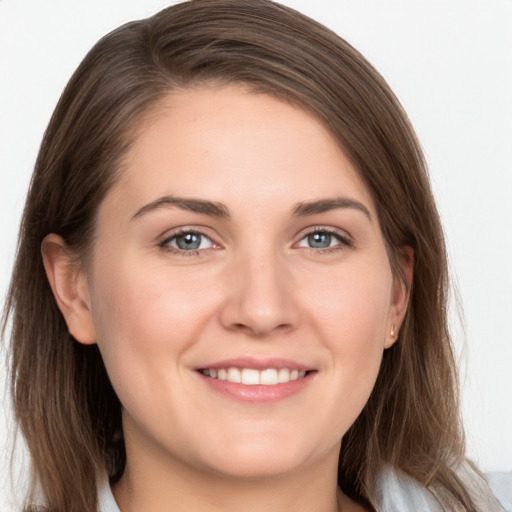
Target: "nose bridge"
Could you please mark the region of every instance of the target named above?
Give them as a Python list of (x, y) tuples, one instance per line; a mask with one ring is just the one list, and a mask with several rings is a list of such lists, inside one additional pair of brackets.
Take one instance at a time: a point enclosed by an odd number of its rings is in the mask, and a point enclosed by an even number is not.
[(276, 329), (290, 329), (295, 325), (298, 319), (297, 310), (293, 295), (293, 280), (284, 256), (268, 244), (251, 244), (251, 247), (237, 254), (232, 269), (232, 274), (229, 278), (229, 297), (223, 312), (223, 319), (225, 326), (231, 329), (243, 330), (255, 336), (263, 336), (272, 332)]

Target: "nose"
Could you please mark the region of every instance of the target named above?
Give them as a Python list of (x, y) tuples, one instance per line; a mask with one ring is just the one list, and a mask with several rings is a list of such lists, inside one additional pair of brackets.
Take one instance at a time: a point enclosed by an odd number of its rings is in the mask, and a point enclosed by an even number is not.
[(242, 332), (254, 338), (264, 338), (277, 331), (284, 332), (293, 330), (297, 325), (300, 317), (292, 274), (286, 263), (274, 255), (266, 253), (259, 256), (255, 254), (245, 258), (239, 258), (230, 269), (227, 298), (223, 305), (221, 313), (221, 322), (226, 330)]

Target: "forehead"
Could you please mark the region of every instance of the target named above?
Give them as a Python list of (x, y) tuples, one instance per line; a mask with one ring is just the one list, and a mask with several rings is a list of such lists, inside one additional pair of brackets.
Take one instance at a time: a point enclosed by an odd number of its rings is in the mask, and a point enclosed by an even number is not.
[(245, 202), (250, 198), (282, 202), (296, 202), (341, 194), (349, 194), (368, 203), (370, 210), (374, 207), (370, 195), (350, 161), (329, 131), (312, 115), (304, 110), (266, 94), (257, 94), (237, 86), (194, 89), (171, 93), (158, 103), (139, 125), (134, 142), (125, 158), (121, 175), (111, 194), (126, 203), (134, 206), (164, 194), (206, 198), (230, 203)]

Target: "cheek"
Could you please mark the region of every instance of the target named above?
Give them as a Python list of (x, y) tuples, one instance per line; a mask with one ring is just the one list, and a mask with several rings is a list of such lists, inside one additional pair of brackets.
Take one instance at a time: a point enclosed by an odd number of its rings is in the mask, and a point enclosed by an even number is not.
[[(95, 322), (100, 331), (99, 340), (120, 341), (124, 344), (151, 346), (168, 346), (170, 339), (180, 338), (180, 334), (190, 331), (196, 323), (203, 304), (207, 308), (209, 303), (208, 293), (199, 274), (194, 275), (184, 272), (171, 272), (162, 265), (134, 265), (120, 264), (117, 268), (103, 269), (95, 278), (100, 285), (94, 288), (98, 291), (92, 297), (95, 308), (94, 316)], [(195, 317), (196, 322), (190, 320)]]
[(348, 266), (337, 272), (332, 271), (311, 283), (314, 287), (314, 291), (310, 292), (308, 302), (312, 317), (315, 321), (315, 328), (324, 335), (326, 342), (340, 349), (363, 353), (371, 350), (377, 346), (382, 349), (385, 339), (388, 318), (391, 306), (392, 280), (391, 271), (388, 264), (384, 262), (379, 265), (374, 263)]
[(329, 353), (333, 378), (331, 398), (337, 405), (330, 409), (334, 414), (332, 421), (344, 423), (340, 426), (341, 431), (345, 432), (358, 415), (369, 398), (379, 371), (387, 332), (387, 327), (391, 304), (392, 277), (391, 272), (385, 264), (381, 267), (377, 266), (352, 267), (349, 272), (340, 273), (336, 279), (324, 280), (324, 286), (318, 286), (310, 301), (310, 312), (314, 322), (312, 329), (320, 335), (320, 341)]
[(122, 401), (124, 394), (131, 393), (131, 388), (138, 388), (140, 393), (145, 391), (150, 393), (151, 379), (166, 381), (176, 374), (182, 354), (197, 340), (200, 330), (209, 317), (212, 309), (214, 291), (201, 285), (202, 279), (200, 275), (184, 277), (185, 273), (170, 272), (165, 267), (122, 264), (110, 269), (106, 266), (94, 277), (99, 284), (92, 296), (94, 311), (93, 317), (97, 334), (97, 341), (110, 377)]

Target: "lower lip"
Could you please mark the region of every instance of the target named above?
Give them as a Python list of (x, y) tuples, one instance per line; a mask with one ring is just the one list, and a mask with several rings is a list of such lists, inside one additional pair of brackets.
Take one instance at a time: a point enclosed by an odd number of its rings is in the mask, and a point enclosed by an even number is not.
[(274, 385), (246, 385), (239, 383), (235, 383), (225, 380), (214, 379), (197, 372), (204, 382), (214, 390), (220, 393), (224, 394), (241, 401), (259, 403), (271, 403), (280, 401), (292, 396), (303, 390), (312, 380), (315, 372), (308, 373), (305, 377), (296, 380)]

